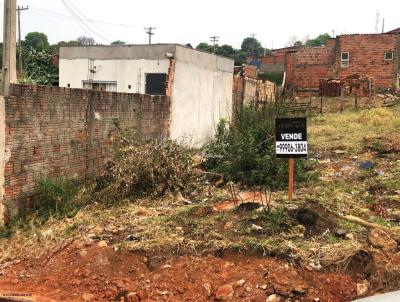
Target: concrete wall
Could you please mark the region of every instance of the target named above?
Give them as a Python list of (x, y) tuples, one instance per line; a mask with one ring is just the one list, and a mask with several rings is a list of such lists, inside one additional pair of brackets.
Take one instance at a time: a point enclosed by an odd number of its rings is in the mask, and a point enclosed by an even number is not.
[[(102, 59), (93, 61), (93, 64), (96, 68), (96, 72), (93, 74), (92, 81), (117, 81), (117, 92), (134, 93), (145, 93), (145, 73), (168, 73), (169, 60), (165, 58), (161, 60), (145, 59), (132, 59), (108, 60)], [(83, 81), (87, 81), (89, 78), (88, 65), (89, 67), (89, 59), (73, 59), (73, 60), (61, 58), (59, 63), (60, 71), (60, 87), (68, 87), (69, 83), (71, 88), (83, 88)], [(129, 84), (132, 87), (129, 89)]]
[[(117, 81), (117, 92), (138, 93), (145, 93), (145, 73), (168, 73), (169, 61), (166, 55), (168, 53), (174, 54), (176, 49), (176, 44), (154, 44), (152, 45), (123, 45), (101, 46), (73, 47), (62, 47), (60, 50), (60, 60), (59, 64), (60, 70), (60, 87), (68, 87), (69, 83), (71, 88), (83, 88), (83, 81), (89, 80), (90, 76), (89, 67), (89, 59), (93, 61), (96, 71), (92, 76), (93, 81)], [(130, 89), (127, 87), (131, 85)]]
[(184, 138), (186, 144), (196, 147), (199, 147), (214, 136), (218, 122), (222, 119), (230, 120), (232, 113), (232, 97), (233, 75), (234, 62), (230, 59), (224, 58), (179, 46), (176, 51), (176, 60), (172, 92), (171, 128), (170, 129), (172, 139), (179, 139)]
[[(37, 182), (46, 175), (53, 178), (63, 175), (70, 179), (81, 180), (99, 174), (102, 170), (104, 165), (111, 156), (112, 148), (111, 142), (113, 136), (120, 134), (122, 130), (133, 132), (138, 136), (160, 138), (169, 136), (170, 106), (170, 99), (165, 96), (154, 97), (147, 95), (115, 93), (42, 86), (11, 85), (11, 97), (0, 103), (4, 109), (3, 116), (0, 108), (0, 148), (6, 152), (0, 154), (0, 184), (5, 196), (0, 201), (0, 214), (5, 205), (7, 210), (5, 219), (16, 214), (22, 209), (29, 208), (31, 201), (31, 196), (35, 193)], [(4, 215), (0, 215), (0, 221), (3, 220)]]

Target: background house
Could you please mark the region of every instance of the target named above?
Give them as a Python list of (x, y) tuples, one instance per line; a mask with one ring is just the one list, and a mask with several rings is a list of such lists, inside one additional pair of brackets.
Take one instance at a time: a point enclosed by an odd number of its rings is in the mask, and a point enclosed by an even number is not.
[(176, 44), (155, 44), (151, 45), (126, 45), (104, 46), (66, 47), (60, 49), (60, 87), (83, 88), (98, 90), (146, 94), (153, 95), (165, 95), (171, 97), (170, 138), (175, 139), (184, 139), (187, 144), (193, 146), (200, 146), (214, 135), (217, 123), (222, 119), (230, 119), (232, 110), (232, 93), (234, 61), (230, 59), (203, 52)]
[(389, 89), (394, 90), (400, 90), (400, 40), (399, 29), (387, 33), (379, 34), (361, 34), (341, 35), (328, 40), (325, 46), (308, 46), (290, 47), (274, 50), (272, 54), (262, 57), (261, 58), (260, 72), (276, 74), (285, 74), (286, 89), (291, 90), (295, 93), (300, 94), (318, 92), (322, 80), (331, 78), (344, 79), (357, 77), (371, 79), (373, 85), (373, 89), (378, 92)]

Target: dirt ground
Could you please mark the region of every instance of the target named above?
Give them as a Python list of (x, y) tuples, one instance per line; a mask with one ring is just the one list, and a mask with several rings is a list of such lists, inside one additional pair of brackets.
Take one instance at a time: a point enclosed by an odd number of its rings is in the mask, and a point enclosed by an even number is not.
[(269, 295), (275, 294), (292, 299), (288, 301), (323, 301), (330, 302), (349, 301), (356, 296), (356, 284), (350, 276), (342, 274), (322, 273), (297, 268), (291, 264), (271, 258), (239, 255), (229, 255), (219, 258), (212, 256), (201, 257), (195, 256), (178, 257), (167, 260), (150, 258), (143, 255), (126, 251), (116, 251), (110, 247), (99, 247), (95, 245), (82, 247), (75, 243), (49, 259), (38, 259), (28, 264), (24, 262), (11, 270), (1, 281), (2, 294), (20, 293), (31, 294), (39, 301), (122, 301), (130, 293), (136, 293), (138, 299), (131, 301), (215, 301), (216, 293), (221, 286), (232, 285), (235, 293), (230, 301), (265, 301)]

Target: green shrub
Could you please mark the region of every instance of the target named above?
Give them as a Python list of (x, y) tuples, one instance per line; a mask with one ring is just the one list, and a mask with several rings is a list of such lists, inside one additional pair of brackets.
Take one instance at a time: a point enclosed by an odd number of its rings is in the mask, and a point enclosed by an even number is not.
[(38, 184), (38, 193), (34, 200), (34, 211), (38, 219), (42, 221), (45, 221), (51, 217), (59, 218), (72, 217), (76, 214), (79, 209), (79, 205), (75, 202), (74, 198), (78, 190), (77, 185), (63, 177), (52, 179), (46, 177), (40, 180)]
[[(275, 117), (285, 115), (277, 111), (274, 106), (270, 106), (261, 110), (255, 110), (246, 106), (238, 115), (233, 126), (229, 128), (226, 121), (221, 121), (218, 126), (215, 139), (205, 147), (205, 152), (206, 158), (205, 167), (210, 170), (223, 174), (228, 181), (240, 182), (251, 186), (262, 185), (274, 189), (280, 188), (287, 185), (288, 165), (288, 161), (283, 159), (277, 159), (275, 155)], [(303, 161), (297, 159), (296, 164), (296, 176), (300, 178), (304, 178), (303, 168)]]

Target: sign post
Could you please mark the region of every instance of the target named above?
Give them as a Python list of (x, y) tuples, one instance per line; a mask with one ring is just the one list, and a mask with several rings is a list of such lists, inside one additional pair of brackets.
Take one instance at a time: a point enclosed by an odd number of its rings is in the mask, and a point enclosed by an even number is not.
[(294, 185), (294, 160), (295, 159), (291, 158), (289, 160), (289, 184), (288, 199), (291, 200), (293, 199)]
[(289, 158), (289, 184), (288, 199), (292, 201), (294, 189), (294, 158), (306, 158), (308, 154), (307, 129), (307, 118), (276, 118), (276, 154), (277, 158)]

